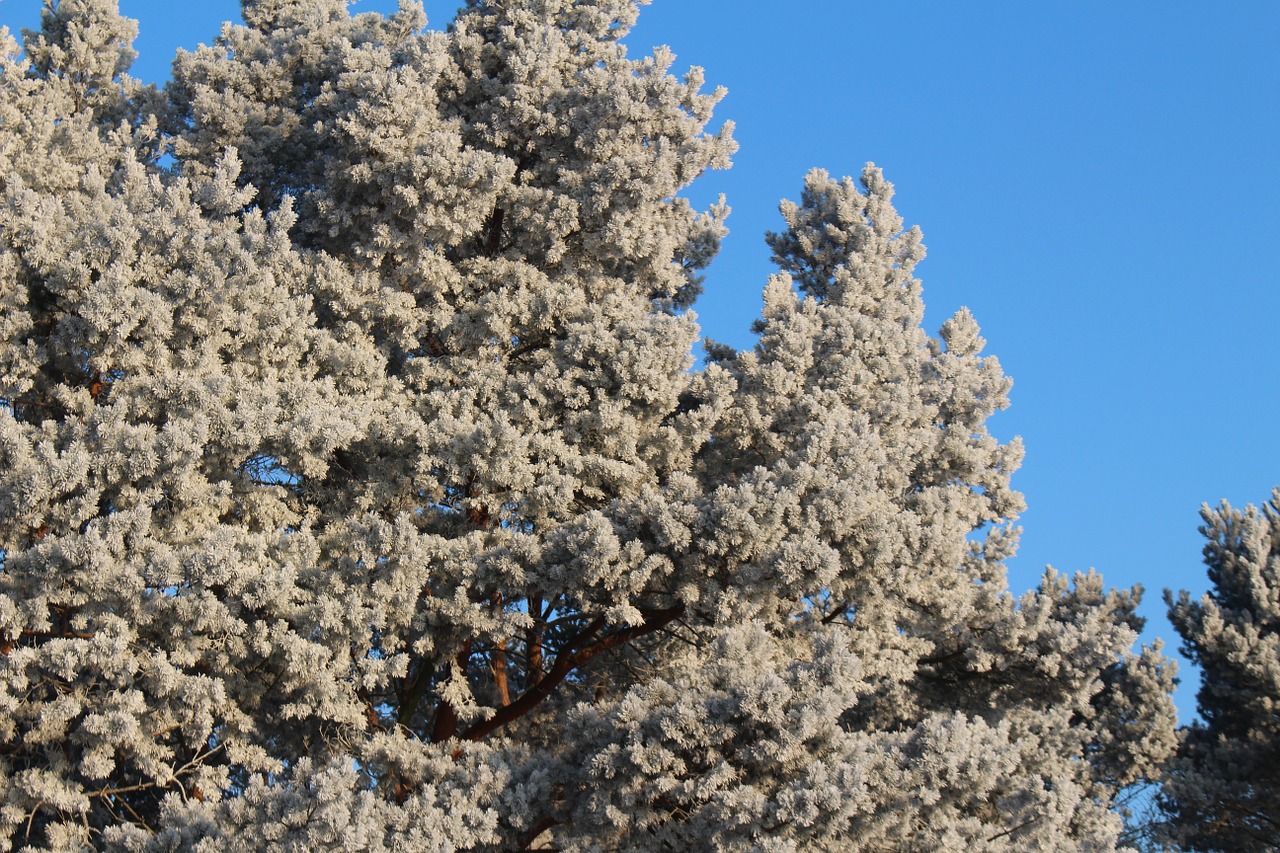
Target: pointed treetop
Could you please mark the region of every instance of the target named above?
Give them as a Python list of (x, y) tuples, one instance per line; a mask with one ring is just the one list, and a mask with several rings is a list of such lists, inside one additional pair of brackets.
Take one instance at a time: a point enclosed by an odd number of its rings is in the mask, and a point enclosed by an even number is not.
[[(867, 163), (860, 180), (862, 192), (849, 177), (835, 181), (824, 169), (814, 169), (807, 174), (800, 204), (784, 200), (779, 207), (789, 229), (781, 234), (771, 232), (766, 238), (780, 267), (794, 276), (801, 292), (820, 300), (848, 301), (849, 284), (856, 278), (859, 300), (871, 299), (873, 303), (890, 297), (897, 287), (912, 285), (911, 270), (925, 255), (920, 233), (916, 227), (903, 232), (903, 222), (892, 206), (893, 186), (873, 164)], [(879, 272), (882, 260), (887, 260), (896, 274), (885, 277)], [(878, 281), (864, 280), (863, 272), (878, 277)]]
[(23, 29), (24, 47), (32, 62), (33, 70), (42, 76), (61, 78), (71, 86), (78, 107), (91, 109), (96, 115), (105, 117), (115, 111), (121, 99), (119, 81), (137, 56), (132, 44), (138, 33), (137, 21), (121, 16), (116, 0), (45, 0), (39, 32)]

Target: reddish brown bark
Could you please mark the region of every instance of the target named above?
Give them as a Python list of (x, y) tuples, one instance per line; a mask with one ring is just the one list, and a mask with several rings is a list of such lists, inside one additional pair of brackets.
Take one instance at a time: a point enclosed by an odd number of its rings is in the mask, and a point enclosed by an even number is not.
[(505, 707), (511, 703), (508, 673), (507, 653), (504, 646), (497, 646), (491, 653), (491, 669), (495, 686), (498, 692), (501, 706)]
[(469, 727), (458, 736), (462, 739), (476, 741), (481, 740), (506, 725), (526, 715), (548, 698), (554, 691), (573, 671), (607, 650), (620, 646), (658, 630), (683, 614), (683, 606), (671, 608), (649, 611), (641, 625), (624, 629), (604, 637), (596, 638), (605, 623), (603, 617), (598, 617), (558, 655), (555, 662), (539, 682), (492, 716)]
[(487, 255), (495, 255), (501, 247), (501, 240), (505, 210), (500, 207), (496, 207), (485, 223), (485, 241), (484, 250)]
[(491, 517), (486, 504), (471, 504), (466, 511), (466, 517), (468, 522), (474, 526), (485, 528), (491, 526)]
[(474, 499), (481, 497), (483, 491), (476, 482), (476, 476), (473, 472), (469, 477), (465, 491), (466, 497), (472, 500), (467, 504), (465, 511), (465, 517), (471, 525), (481, 528), (487, 528), (495, 526), (497, 521), (490, 512), (488, 504)]
[(40, 525), (29, 528), (28, 533), (28, 547), (32, 547), (44, 538), (50, 533), (50, 529), (47, 523), (41, 523)]
[(534, 595), (529, 598), (529, 613), (534, 616), (534, 623), (526, 630), (526, 651), (528, 659), (526, 668), (525, 685), (526, 689), (531, 689), (541, 680), (544, 663), (543, 640), (545, 625), (543, 610), (543, 602), (540, 595)]
[(358, 689), (356, 693), (364, 708), (366, 719), (369, 724), (372, 731), (380, 731), (382, 728), (382, 723), (371, 699), (367, 691), (363, 689)]
[[(458, 719), (456, 709), (448, 702), (442, 700), (438, 706), (431, 734), (431, 743), (438, 743), (456, 735), (458, 727)], [(472, 640), (467, 640), (455, 659), (455, 663), (465, 674), (468, 667), (472, 644)]]
[(561, 822), (553, 818), (548, 817), (542, 819), (535, 824), (519, 838), (518, 842), (519, 846), (514, 850), (519, 851), (524, 851), (529, 850), (531, 845), (546, 831), (558, 825)]

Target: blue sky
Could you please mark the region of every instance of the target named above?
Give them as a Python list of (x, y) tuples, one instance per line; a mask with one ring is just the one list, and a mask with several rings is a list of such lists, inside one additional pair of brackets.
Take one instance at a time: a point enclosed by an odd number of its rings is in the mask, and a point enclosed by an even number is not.
[[(1023, 436), (1028, 456), (1014, 483), (1027, 497), (1022, 548), (1009, 567), (1014, 590), (1030, 587), (1047, 563), (1067, 572), (1096, 566), (1113, 585), (1144, 584), (1148, 633), (1177, 646), (1158, 596), (1164, 587), (1205, 590), (1197, 512), (1201, 502), (1259, 503), (1280, 483), (1280, 357), (1274, 343), (1280, 312), (1280, 72), (1280, 3), (1242, 0), (1220, 5), (1185, 0), (1058, 3), (851, 2), (844, 0), (781, 3), (758, 0), (654, 0), (627, 41), (634, 56), (665, 43), (678, 54), (676, 69), (702, 65), (710, 84), (729, 88), (717, 117), (734, 120), (741, 149), (732, 170), (707, 176), (691, 192), (703, 204), (723, 191), (733, 208), (728, 236), (697, 309), (708, 336), (744, 347), (770, 265), (762, 234), (779, 227), (778, 200), (796, 196), (809, 167), (855, 175), (872, 159), (897, 186), (899, 211), (923, 229), (930, 256), (920, 267), (930, 332), (961, 305), (968, 305), (1014, 384), (1011, 407), (990, 424), (999, 437)], [(213, 40), (222, 21), (239, 15), (235, 2), (182, 3), (122, 0), (123, 12), (141, 21), (135, 77), (160, 82), (176, 48)], [(0, 25), (37, 27), (40, 0), (0, 0)], [(458, 3), (431, 0), (425, 4), (432, 26), (446, 25)], [(1188, 670), (1178, 701), (1185, 720), (1194, 708), (1195, 675)], [(395, 2), (362, 0), (352, 10), (388, 11)]]

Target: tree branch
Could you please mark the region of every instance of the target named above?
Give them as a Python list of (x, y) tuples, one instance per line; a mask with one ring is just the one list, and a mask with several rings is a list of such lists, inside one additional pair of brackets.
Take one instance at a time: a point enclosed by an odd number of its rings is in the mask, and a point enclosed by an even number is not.
[(558, 825), (560, 821), (551, 817), (544, 817), (536, 823), (518, 839), (519, 846), (513, 849), (517, 852), (529, 850), (531, 845), (546, 831)]
[(485, 230), (484, 253), (489, 256), (496, 255), (501, 246), (503, 223), (505, 212), (503, 208), (496, 206), (484, 226)]
[[(458, 724), (457, 710), (448, 702), (442, 700), (438, 706), (431, 734), (431, 743), (439, 743), (456, 735)], [(468, 639), (464, 643), (455, 660), (456, 665), (460, 668), (465, 676), (467, 670), (472, 647), (472, 640)]]
[(588, 643), (594, 635), (604, 627), (604, 617), (598, 617), (558, 655), (555, 662), (538, 683), (488, 719), (472, 725), (458, 736), (465, 740), (478, 741), (527, 714), (540, 704), (575, 670), (603, 652), (627, 643), (658, 630), (680, 616), (684, 611), (682, 604), (669, 608), (649, 611), (641, 625), (625, 629)]
[(987, 839), (988, 843), (992, 842), (1004, 837), (1009, 836), (1035, 823), (1041, 818), (1038, 814), (1021, 823), (992, 836)]

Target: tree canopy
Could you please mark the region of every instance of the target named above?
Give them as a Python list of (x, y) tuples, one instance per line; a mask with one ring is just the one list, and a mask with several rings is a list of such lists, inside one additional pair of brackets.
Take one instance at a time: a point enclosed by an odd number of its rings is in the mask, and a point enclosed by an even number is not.
[(1196, 699), (1200, 718), (1183, 731), (1178, 756), (1165, 782), (1163, 801), (1174, 840), (1190, 850), (1251, 852), (1273, 850), (1280, 835), (1280, 488), (1260, 508), (1250, 505), (1241, 511), (1224, 502), (1216, 509), (1203, 506), (1204, 559), (1212, 589), (1196, 601), (1186, 592), (1165, 595), (1171, 621), (1184, 641), (1183, 652), (1201, 668), (1201, 686)]
[(698, 68), (676, 77), (669, 51), (632, 59), (623, 42), (639, 11), (634, 0), (469, 0), (446, 31), (429, 30), (420, 7), (351, 16), (343, 0), (250, 0), (211, 46), (179, 54), (163, 91), (128, 78), (135, 29), (110, 0), (62, 0), (47, 7), (41, 31), (3, 44), (0, 90), (0, 848), (41, 850), (953, 850), (1118, 849), (1120, 791), (1155, 777), (1174, 744), (1170, 663), (1157, 648), (1135, 649), (1138, 591), (1107, 590), (1098, 574), (1046, 574), (1037, 589), (1015, 597), (1005, 583), (1023, 499), (1009, 484), (1023, 451), (986, 430), (1011, 387), (966, 310), (927, 335), (916, 267), (923, 239), (894, 213), (892, 185), (870, 164), (856, 181), (813, 171), (769, 240), (779, 271), (765, 286), (756, 346), (740, 351), (712, 343), (695, 369), (699, 282), (725, 231), (726, 203), (698, 211), (681, 193), (706, 170), (727, 167), (736, 145)]

